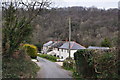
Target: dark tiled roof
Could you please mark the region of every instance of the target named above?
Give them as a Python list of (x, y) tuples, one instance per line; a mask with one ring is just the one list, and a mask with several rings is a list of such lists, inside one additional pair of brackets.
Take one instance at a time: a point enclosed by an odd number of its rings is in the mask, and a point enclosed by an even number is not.
[[(70, 44), (70, 49), (74, 50), (83, 49), (87, 49), (83, 46), (82, 46), (79, 44), (73, 41), (71, 41)], [(69, 42), (65, 42), (61, 47), (58, 47), (64, 49), (69, 49)]]
[(98, 47), (94, 46), (90, 46), (86, 49), (111, 49), (108, 47)]

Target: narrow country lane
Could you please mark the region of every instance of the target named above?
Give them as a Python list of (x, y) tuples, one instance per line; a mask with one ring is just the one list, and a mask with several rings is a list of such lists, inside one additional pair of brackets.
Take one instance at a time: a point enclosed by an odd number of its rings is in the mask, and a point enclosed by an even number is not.
[(37, 59), (40, 61), (36, 63), (40, 66), (40, 71), (38, 73), (37, 78), (73, 78), (69, 75), (71, 75), (71, 72), (68, 71), (61, 68), (61, 66), (59, 66), (59, 65), (55, 63), (39, 57)]

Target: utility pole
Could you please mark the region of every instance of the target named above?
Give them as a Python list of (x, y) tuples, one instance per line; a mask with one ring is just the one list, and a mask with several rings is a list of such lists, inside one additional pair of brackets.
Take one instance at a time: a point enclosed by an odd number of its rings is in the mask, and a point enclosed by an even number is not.
[(69, 16), (69, 59), (71, 55), (70, 45), (71, 39), (71, 18)]

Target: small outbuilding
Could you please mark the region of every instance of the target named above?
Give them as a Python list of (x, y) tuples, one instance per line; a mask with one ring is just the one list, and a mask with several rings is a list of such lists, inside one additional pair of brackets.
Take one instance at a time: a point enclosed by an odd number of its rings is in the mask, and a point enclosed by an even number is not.
[(94, 46), (90, 46), (86, 49), (96, 49), (103, 50), (107, 50), (111, 48), (107, 47), (98, 47)]

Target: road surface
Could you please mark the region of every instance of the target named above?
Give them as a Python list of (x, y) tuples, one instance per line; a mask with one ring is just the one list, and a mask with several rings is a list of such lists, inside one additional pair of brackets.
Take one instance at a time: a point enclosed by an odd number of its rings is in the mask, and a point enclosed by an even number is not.
[(38, 71), (37, 79), (38, 78), (73, 78), (69, 75), (71, 75), (71, 72), (68, 71), (61, 68), (60, 65), (59, 65), (55, 63), (39, 57), (37, 59), (40, 61), (36, 63), (40, 66), (40, 71)]

